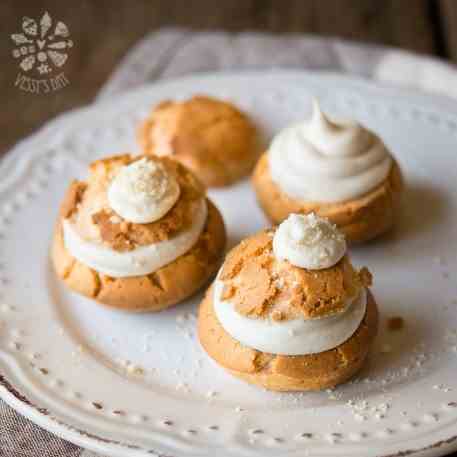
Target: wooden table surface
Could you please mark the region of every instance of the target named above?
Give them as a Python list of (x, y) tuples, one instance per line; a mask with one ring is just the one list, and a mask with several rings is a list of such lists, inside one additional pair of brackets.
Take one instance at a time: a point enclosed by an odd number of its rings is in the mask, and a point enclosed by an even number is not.
[[(311, 33), (395, 46), (414, 51), (457, 60), (457, 0), (204, 0), (82, 0), (76, 1), (54, 0), (0, 0), (0, 101), (0, 154), (49, 119), (64, 111), (91, 102), (100, 87), (124, 54), (135, 42), (147, 33), (162, 26), (185, 26), (199, 29), (256, 30), (278, 33)], [(14, 86), (18, 72), (17, 63), (13, 57), (10, 35), (20, 31), (23, 16), (40, 17), (45, 10), (68, 25), (75, 45), (71, 51), (71, 57), (65, 65), (65, 73), (72, 84), (59, 91), (40, 95), (27, 93)]]

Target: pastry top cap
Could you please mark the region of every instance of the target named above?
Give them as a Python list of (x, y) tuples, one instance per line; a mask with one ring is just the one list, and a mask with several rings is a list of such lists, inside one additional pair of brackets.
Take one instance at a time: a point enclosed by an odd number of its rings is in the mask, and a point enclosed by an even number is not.
[(210, 165), (217, 168), (234, 165), (239, 166), (240, 162), (248, 160), (249, 156), (256, 157), (258, 146), (257, 132), (253, 124), (246, 115), (231, 103), (206, 96), (198, 95), (184, 101), (165, 101), (157, 105), (140, 129), (139, 134), (140, 141), (143, 145), (144, 150), (161, 156), (172, 155), (184, 161), (189, 168), (198, 165)]
[(346, 254), (333, 265), (325, 269), (313, 270), (297, 267), (290, 262), (277, 257), (273, 250), (273, 239), (278, 229), (273, 228), (256, 234), (244, 240), (229, 253), (219, 275), (219, 279), (225, 283), (221, 299), (230, 301), (241, 315), (256, 318), (269, 318), (279, 321), (293, 319), (301, 316), (306, 319), (322, 317), (345, 311), (348, 303), (360, 292), (361, 288), (371, 285), (371, 274), (365, 267), (356, 272)]
[[(61, 208), (61, 213), (64, 218), (70, 218), (81, 237), (89, 241), (101, 242), (118, 251), (128, 251), (137, 247), (151, 244), (169, 239), (191, 226), (194, 210), (205, 196), (205, 190), (196, 177), (182, 165), (168, 158), (151, 157), (145, 162), (144, 156), (132, 156), (128, 154), (123, 154), (95, 161), (89, 166), (89, 175), (86, 182), (78, 181), (74, 182), (72, 187), (73, 191), (68, 194)], [(154, 170), (167, 175), (169, 180), (162, 189), (165, 196), (172, 196), (168, 203), (169, 209), (156, 220), (148, 223), (137, 223), (127, 219), (113, 208), (112, 201), (109, 197), (109, 190), (120, 171), (133, 166), (139, 168), (148, 162), (154, 162)], [(140, 193), (139, 198), (140, 206), (151, 197)], [(148, 191), (150, 183), (142, 190)], [(129, 197), (129, 190), (122, 197)], [(159, 213), (155, 207), (155, 217)], [(170, 186), (169, 181), (176, 183)], [(159, 175), (158, 181), (163, 183)], [(179, 193), (176, 197), (176, 187)], [(169, 202), (176, 198), (174, 202)]]

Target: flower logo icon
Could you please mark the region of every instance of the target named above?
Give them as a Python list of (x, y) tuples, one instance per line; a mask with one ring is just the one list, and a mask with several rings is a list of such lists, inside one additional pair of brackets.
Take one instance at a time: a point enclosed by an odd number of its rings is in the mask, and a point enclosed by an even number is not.
[(22, 33), (12, 34), (11, 38), (17, 47), (14, 48), (12, 54), (14, 58), (20, 60), (19, 65), (24, 72), (28, 72), (34, 69), (41, 75), (52, 73), (52, 71), (63, 66), (68, 58), (67, 50), (73, 46), (73, 41), (69, 39), (70, 34), (68, 28), (63, 22), (59, 21), (54, 25), (51, 17), (48, 12), (45, 12), (38, 23), (34, 18), (24, 17), (22, 21)]

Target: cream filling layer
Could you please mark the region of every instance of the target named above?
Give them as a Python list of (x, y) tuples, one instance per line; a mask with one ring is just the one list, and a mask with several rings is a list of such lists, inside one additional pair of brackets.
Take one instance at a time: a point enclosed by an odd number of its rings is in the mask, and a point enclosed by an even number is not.
[(207, 207), (206, 200), (202, 199), (194, 215), (193, 223), (189, 229), (178, 234), (174, 238), (149, 245), (137, 247), (131, 251), (121, 252), (116, 251), (104, 245), (83, 239), (75, 229), (72, 223), (67, 218), (63, 222), (63, 233), (65, 246), (72, 256), (82, 263), (102, 274), (119, 278), (146, 275), (154, 272), (173, 261), (190, 250), (198, 240), (205, 226), (207, 218)]
[(224, 284), (221, 280), (216, 279), (214, 286), (213, 306), (217, 317), (223, 328), (236, 340), (248, 347), (267, 353), (282, 355), (303, 355), (320, 353), (337, 347), (349, 339), (359, 327), (366, 313), (367, 297), (366, 288), (362, 289), (359, 295), (349, 302), (346, 308), (343, 312), (322, 318), (306, 319), (299, 318), (283, 322), (277, 322), (270, 319), (255, 319), (246, 317), (238, 313), (230, 302), (221, 300)]
[(305, 201), (331, 203), (343, 202), (363, 195), (380, 185), (387, 177), (392, 165), (391, 155), (380, 138), (372, 132), (352, 120), (331, 121), (321, 110), (317, 102), (314, 102), (314, 110), (310, 120), (285, 128), (274, 137), (268, 152), (268, 160), (272, 180), (289, 196)]

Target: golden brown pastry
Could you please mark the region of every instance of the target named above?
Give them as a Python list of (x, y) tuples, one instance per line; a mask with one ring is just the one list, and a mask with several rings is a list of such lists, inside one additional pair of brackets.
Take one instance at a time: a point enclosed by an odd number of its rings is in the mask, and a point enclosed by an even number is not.
[(218, 210), (205, 196), (204, 188), (188, 169), (176, 162), (167, 158), (122, 155), (96, 161), (92, 164), (87, 182), (73, 181), (64, 198), (56, 226), (52, 249), (52, 259), (56, 273), (71, 289), (108, 306), (131, 311), (159, 311), (181, 301), (195, 292), (207, 282), (218, 266), (225, 247), (226, 237), (224, 223)]
[(350, 242), (363, 242), (374, 238), (389, 230), (394, 224), (403, 189), (402, 175), (397, 163), (378, 136), (352, 121), (344, 121), (337, 123), (328, 119), (320, 110), (319, 106), (315, 103), (313, 116), (309, 122), (285, 129), (275, 137), (268, 151), (262, 155), (253, 173), (252, 181), (260, 205), (270, 220), (276, 224), (282, 222), (290, 213), (314, 213), (327, 218), (338, 226)]
[(374, 298), (368, 288), (371, 283), (371, 275), (367, 269), (355, 270), (348, 259), (344, 238), (329, 221), (315, 216), (291, 215), (281, 226), (261, 232), (244, 240), (229, 253), (217, 277), (200, 306), (198, 322), (198, 333), (201, 344), (210, 357), (236, 377), (271, 390), (286, 391), (318, 390), (329, 388), (346, 381), (362, 367), (377, 331), (378, 313)]
[(184, 102), (164, 101), (154, 108), (150, 115), (139, 128), (138, 137), (144, 154), (155, 154), (161, 156), (169, 156), (179, 161), (195, 173), (200, 180), (207, 186), (226, 186), (249, 174), (255, 164), (260, 152), (258, 137), (256, 129), (248, 117), (232, 104), (213, 98), (205, 96), (195, 96)]

